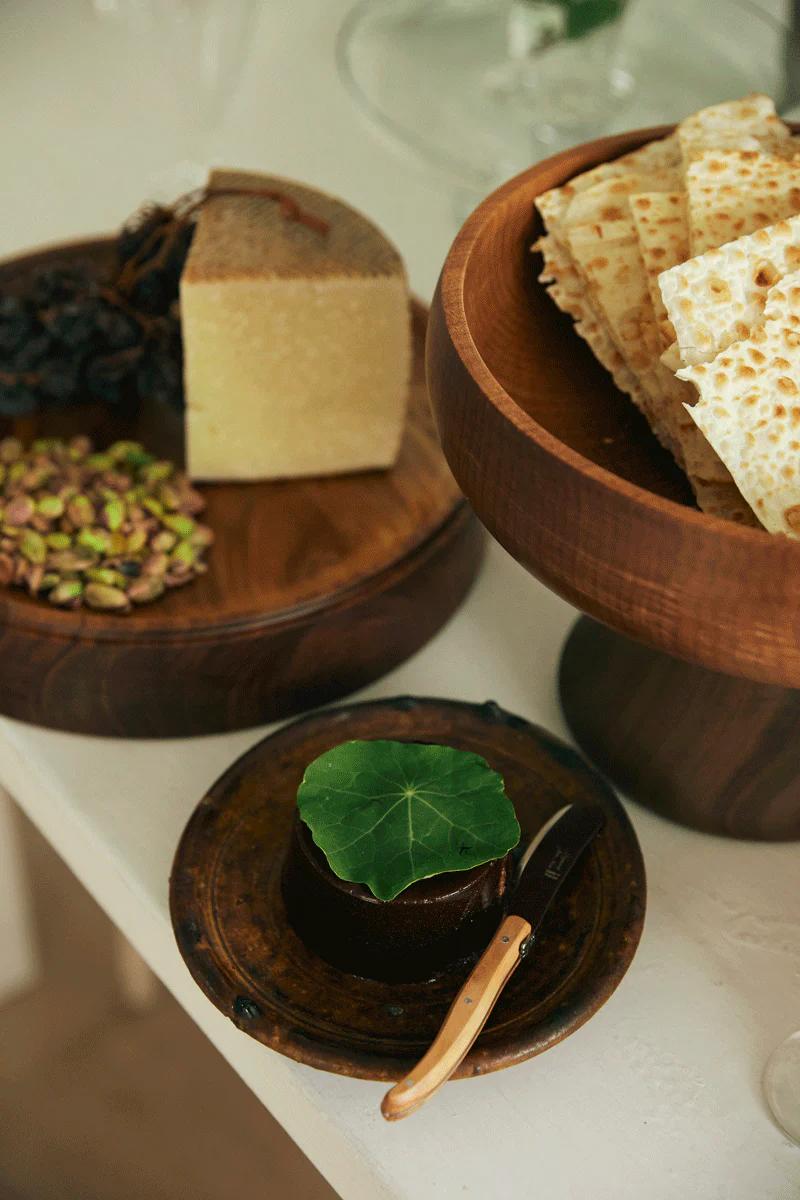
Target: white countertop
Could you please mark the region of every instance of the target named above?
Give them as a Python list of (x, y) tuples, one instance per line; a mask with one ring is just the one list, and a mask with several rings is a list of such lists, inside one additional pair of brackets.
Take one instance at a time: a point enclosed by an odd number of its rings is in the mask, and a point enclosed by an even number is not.
[[(760, 1093), (760, 1073), (772, 1047), (800, 1024), (800, 896), (797, 846), (736, 843), (691, 833), (630, 805), (648, 869), (649, 901), (644, 937), (629, 973), (607, 1005), (576, 1034), (538, 1059), (495, 1075), (449, 1085), (425, 1110), (399, 1125), (388, 1126), (377, 1112), (383, 1086), (314, 1072), (256, 1045), (218, 1013), (193, 984), (174, 946), (167, 910), (167, 878), (176, 841), (195, 804), (216, 776), (264, 730), (187, 741), (130, 743), (57, 734), (0, 719), (0, 779), (241, 1076), (346, 1200), (460, 1200), (464, 1197), (546, 1197), (553, 1200), (790, 1200), (800, 1194), (800, 1153), (772, 1124)], [(0, 252), (113, 226), (142, 198), (142, 178), (169, 159), (167, 90), (149, 74), (139, 95), (161, 96), (161, 111), (136, 113), (127, 90), (140, 86), (143, 72), (122, 68), (112, 53), (114, 28), (91, 25), (87, 5), (27, 1), (0, 7), (0, 66), (8, 118), (0, 127), (4, 168)], [(385, 150), (359, 123), (335, 78), (330, 47), (345, 3), (283, 0), (263, 6), (250, 62), (219, 138), (228, 162), (296, 175), (343, 195), (376, 218), (396, 240), (407, 260), (415, 289), (429, 295), (453, 232), (448, 194)], [(416, 692), (482, 701), (487, 698), (563, 734), (553, 679), (561, 643), (574, 614), (494, 546), (482, 577), (460, 613), (425, 650), (361, 696)]]

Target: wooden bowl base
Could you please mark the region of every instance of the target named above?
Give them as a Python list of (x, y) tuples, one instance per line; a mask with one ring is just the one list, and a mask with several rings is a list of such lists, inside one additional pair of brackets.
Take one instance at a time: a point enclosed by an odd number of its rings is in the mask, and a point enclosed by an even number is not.
[(561, 703), (568, 724), (580, 749), (624, 792), (643, 805), (677, 822), (711, 833), (764, 840), (800, 840), (800, 691), (736, 678), (687, 663), (633, 641), (587, 618), (581, 618), (572, 630), (562, 654), (559, 683)]
[[(407, 421), (398, 459), (392, 470), (271, 481), (215, 483), (202, 488), (208, 505), (204, 520), (216, 533), (206, 576), (124, 616), (88, 610), (59, 610), (18, 590), (0, 586), (0, 714), (52, 728), (96, 736), (187, 737), (252, 727), (322, 705), (374, 681), (417, 651), (454, 614), (477, 575), (483, 555), (484, 533), (461, 495), (443, 457), (430, 410), (424, 367), (427, 310), (416, 300), (411, 307), (413, 356)], [(0, 417), (0, 437), (12, 434), (27, 442), (36, 437), (89, 434), (100, 448), (119, 438), (140, 440), (158, 455), (181, 460), (183, 418), (162, 405), (131, 407), (80, 403), (22, 418)], [(0, 263), (0, 286), (24, 295), (42, 267), (81, 265), (103, 281), (115, 254), (110, 238), (60, 245)]]

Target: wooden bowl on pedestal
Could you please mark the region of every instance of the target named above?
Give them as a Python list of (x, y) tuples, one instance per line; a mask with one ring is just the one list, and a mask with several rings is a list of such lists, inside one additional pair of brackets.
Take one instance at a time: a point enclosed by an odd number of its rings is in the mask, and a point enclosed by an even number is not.
[(665, 127), (626, 133), (585, 144), (537, 164), (490, 195), (460, 230), (444, 266), (431, 313), (427, 351), (428, 381), (442, 445), (457, 481), (490, 532), (531, 573), (595, 620), (580, 620), (568, 641), (561, 664), (561, 695), (567, 719), (580, 746), (623, 790), (668, 816), (702, 829), (744, 837), (783, 839), (800, 837), (800, 757), (795, 749), (800, 725), (800, 608), (800, 543), (707, 516), (695, 508), (686, 480), (629, 401), (620, 392), (537, 280), (541, 261), (530, 249), (543, 227), (533, 205), (536, 195), (603, 161), (610, 160), (670, 131)]

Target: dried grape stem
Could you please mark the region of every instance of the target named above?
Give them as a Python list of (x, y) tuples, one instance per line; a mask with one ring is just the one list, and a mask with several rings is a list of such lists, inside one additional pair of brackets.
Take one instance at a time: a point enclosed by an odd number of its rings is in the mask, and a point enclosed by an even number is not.
[[(328, 221), (306, 210), (292, 197), (279, 189), (226, 187), (209, 189), (205, 188), (181, 197), (165, 212), (173, 214), (153, 229), (135, 255), (125, 263), (116, 281), (115, 290), (125, 293), (132, 288), (145, 270), (156, 269), (164, 263), (177, 237), (196, 212), (210, 200), (222, 197), (251, 197), (271, 200), (278, 204), (284, 217), (304, 225), (323, 236), (329, 232), (330, 226)], [(154, 259), (148, 260), (148, 256), (160, 238), (161, 242)]]

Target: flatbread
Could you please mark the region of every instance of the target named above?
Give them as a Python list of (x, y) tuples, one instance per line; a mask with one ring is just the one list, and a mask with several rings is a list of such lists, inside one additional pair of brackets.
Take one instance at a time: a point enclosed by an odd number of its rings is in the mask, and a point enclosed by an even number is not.
[(677, 342), (673, 342), (660, 356), (660, 361), (674, 374), (684, 366), (687, 365), (682, 359)]
[(701, 431), (687, 412), (687, 408), (695, 403), (697, 398), (696, 388), (677, 377), (660, 363), (654, 366), (644, 379), (657, 388), (662, 403), (659, 410), (663, 421), (677, 447), (672, 453), (686, 474), (701, 510), (740, 522), (744, 520), (748, 505), (741, 499), (729, 472)]
[(685, 197), (682, 191), (663, 191), (629, 195), (628, 201), (647, 278), (647, 283), (663, 349), (677, 339), (661, 294), (658, 278), (661, 273), (686, 260), (689, 255), (689, 238)]
[(535, 205), (545, 221), (548, 233), (555, 233), (568, 204), (574, 196), (605, 180), (632, 173), (646, 174), (669, 168), (679, 168), (681, 161), (680, 149), (675, 134), (663, 139), (651, 142), (615, 160), (603, 163), (574, 177), (565, 184), (543, 193), (535, 199)]
[(634, 398), (657, 437), (683, 467), (684, 463), (680, 427), (685, 420), (683, 404), (687, 398), (682, 386), (658, 361), (660, 347), (654, 312), (632, 219), (577, 226), (567, 230), (569, 249), (575, 264), (586, 282), (593, 305), (602, 318), (627, 367), (637, 378), (639, 391)]
[[(640, 282), (642, 269), (632, 223), (612, 223), (600, 232), (602, 254), (598, 252), (597, 228), (579, 227), (572, 231), (575, 259), (554, 239), (544, 238), (536, 245), (546, 258), (541, 280), (550, 284), (549, 293), (561, 309), (574, 317), (576, 332), (588, 342), (599, 361), (609, 370), (618, 388), (631, 396), (660, 441), (687, 473), (701, 507), (712, 514), (738, 521), (746, 520), (748, 511), (724, 467), (684, 407), (696, 398), (696, 391), (642, 351), (644, 340), (639, 322), (652, 323), (654, 319), (646, 286)], [(586, 268), (588, 283), (578, 274), (577, 262)], [(630, 308), (631, 300), (640, 302), (640, 310)]]
[(574, 319), (576, 332), (586, 341), (601, 364), (611, 375), (617, 387), (640, 403), (640, 387), (634, 374), (630, 371), (591, 300), (585, 283), (579, 274), (566, 248), (551, 235), (545, 235), (532, 248), (541, 253), (544, 261), (544, 268), (538, 280), (549, 285), (548, 293), (558, 307)]
[[(546, 223), (547, 233), (533, 247), (543, 254), (544, 269), (540, 277), (557, 306), (574, 318), (576, 332), (586, 341), (619, 389), (628, 394), (642, 411), (657, 437), (687, 472), (702, 509), (734, 521), (753, 519), (729, 474), (685, 408), (697, 397), (692, 385), (678, 379), (658, 358), (670, 338), (669, 320), (656, 282), (658, 273), (688, 254), (686, 219), (682, 236), (675, 215), (650, 231), (650, 225), (640, 240), (628, 198), (643, 194), (654, 197), (653, 210), (661, 208), (661, 196), (681, 193), (681, 151), (676, 134), (608, 163), (604, 163), (537, 198), (536, 205)], [(665, 262), (658, 252), (666, 242)], [(680, 209), (680, 197), (669, 206)]]
[(560, 231), (576, 225), (630, 219), (629, 197), (644, 192), (650, 193), (671, 192), (682, 187), (682, 177), (677, 170), (670, 168), (652, 172), (634, 172), (603, 180), (580, 192), (569, 202), (561, 217)]
[(760, 524), (752, 510), (744, 499), (735, 483), (731, 481), (726, 483), (707, 483), (703, 481), (695, 481), (693, 488), (699, 508), (705, 513), (748, 527), (760, 527)]
[(680, 362), (676, 368), (710, 361), (720, 352), (735, 341), (747, 336), (752, 328), (761, 321), (769, 289), (782, 278), (800, 268), (800, 215), (747, 235), (671, 268), (659, 276), (658, 283), (665, 308), (677, 339)]
[(653, 313), (633, 225), (631, 219), (579, 226), (567, 230), (568, 247), (574, 263), (588, 286), (595, 307), (604, 319), (629, 368), (637, 374), (648, 369), (659, 353)]
[[(629, 366), (587, 281), (580, 273), (568, 249), (551, 234), (539, 239), (533, 248), (543, 254), (544, 268), (539, 277), (540, 282), (548, 284), (548, 294), (561, 310), (573, 317), (576, 333), (585, 340), (602, 366), (609, 371), (618, 389), (629, 396), (645, 417), (662, 444), (683, 467), (683, 457), (679, 441), (660, 415), (659, 409), (663, 404), (659, 382), (653, 378), (649, 365), (642, 370), (642, 378)], [(681, 403), (673, 403), (672, 407), (682, 421), (685, 415)], [(682, 388), (688, 387), (671, 378), (671, 382)]]
[(800, 270), (779, 281), (769, 292), (762, 322), (747, 337), (726, 348), (711, 362), (685, 368), (678, 374), (697, 388), (701, 398), (688, 411), (730, 471), (740, 491), (766, 529), (800, 538), (800, 328)]
[(686, 178), (691, 248), (693, 257), (723, 245), (742, 236), (800, 213), (800, 158), (785, 159), (751, 150), (704, 151), (688, 168)]
[(680, 122), (676, 131), (685, 168), (706, 150), (756, 150), (778, 155), (786, 153), (791, 137), (790, 129), (778, 118), (774, 103), (767, 95), (754, 94), (738, 100), (725, 102), (703, 109)]
[(577, 227), (567, 230), (570, 251), (575, 264), (585, 279), (596, 311), (600, 313), (626, 365), (636, 376), (642, 393), (634, 397), (657, 437), (686, 472), (693, 487), (731, 483), (729, 473), (687, 415), (685, 406), (695, 400), (694, 390), (666, 369), (659, 360), (660, 347), (654, 313), (633, 219)]

